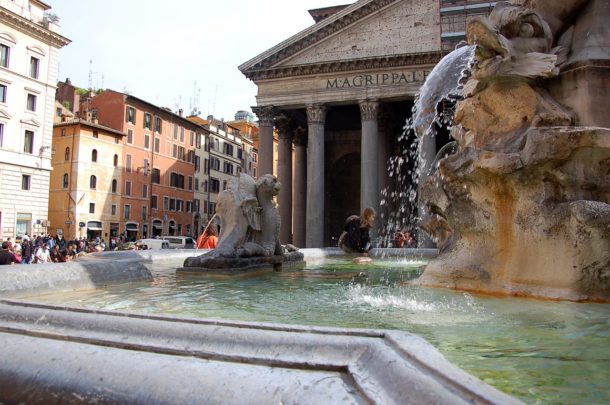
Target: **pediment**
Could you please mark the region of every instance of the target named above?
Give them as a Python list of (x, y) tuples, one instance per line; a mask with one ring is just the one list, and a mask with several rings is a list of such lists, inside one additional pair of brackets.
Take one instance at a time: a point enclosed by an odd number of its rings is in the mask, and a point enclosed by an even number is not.
[(35, 119), (33, 118), (26, 118), (28, 119), (23, 119), (19, 121), (22, 123), (22, 124), (36, 127), (40, 127), (41, 125), (41, 123)]
[[(305, 67), (312, 73), (316, 73), (314, 66), (336, 68), (340, 65), (356, 65), (358, 61), (377, 63), (383, 57), (387, 62), (391, 59), (402, 58), (401, 64), (434, 63), (439, 59), (440, 47), (438, 0), (361, 0), (347, 7), (336, 14), (323, 20), (318, 23), (243, 64), (239, 68), (246, 76), (252, 79), (274, 76), (289, 76), (296, 68)], [(409, 62), (406, 57), (415, 55), (434, 55), (430, 58), (419, 59)]]
[(8, 120), (11, 119), (11, 115), (5, 110), (4, 109), (0, 109), (0, 119)]

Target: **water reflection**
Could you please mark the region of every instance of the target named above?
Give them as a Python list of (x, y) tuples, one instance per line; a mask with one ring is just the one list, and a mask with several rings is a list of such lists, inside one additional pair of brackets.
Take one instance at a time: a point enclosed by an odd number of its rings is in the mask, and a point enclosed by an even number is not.
[[(154, 281), (79, 292), (42, 296), (38, 301), (59, 304), (122, 311), (134, 311), (218, 319), (345, 327), (396, 329), (418, 334), (436, 346), (450, 361), (488, 383), (526, 402), (575, 403), (607, 403), (610, 399), (610, 306), (603, 304), (587, 304), (514, 298), (482, 296), (451, 290), (404, 285), (400, 284), (420, 274), (422, 262), (377, 260), (374, 265), (358, 266), (347, 260), (332, 260), (321, 265), (312, 264), (303, 270), (303, 277), (284, 277), (274, 274), (239, 279), (212, 279), (195, 276), (175, 276), (175, 265), (155, 270)], [(366, 272), (366, 277), (356, 279), (307, 277), (307, 273), (356, 274)]]

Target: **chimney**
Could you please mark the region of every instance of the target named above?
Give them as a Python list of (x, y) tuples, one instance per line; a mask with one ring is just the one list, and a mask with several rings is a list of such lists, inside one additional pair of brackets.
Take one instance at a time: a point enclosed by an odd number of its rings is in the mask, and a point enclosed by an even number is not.
[(178, 112), (180, 117), (184, 116), (183, 115), (183, 109), (179, 109), (179, 111)]

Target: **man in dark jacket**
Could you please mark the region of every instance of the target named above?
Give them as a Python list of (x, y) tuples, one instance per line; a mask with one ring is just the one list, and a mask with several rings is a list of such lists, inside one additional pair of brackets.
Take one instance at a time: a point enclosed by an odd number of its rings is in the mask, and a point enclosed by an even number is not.
[(12, 252), (9, 250), (9, 246), (8, 242), (2, 242), (2, 247), (0, 251), (0, 265), (11, 265), (16, 262), (16, 259)]

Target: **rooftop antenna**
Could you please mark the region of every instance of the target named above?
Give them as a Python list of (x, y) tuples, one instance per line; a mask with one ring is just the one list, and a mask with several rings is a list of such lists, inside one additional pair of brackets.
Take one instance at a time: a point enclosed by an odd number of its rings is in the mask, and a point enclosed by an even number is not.
[(192, 100), (191, 98), (190, 108), (191, 112), (190, 115), (195, 116), (200, 115), (201, 113), (198, 106), (199, 106), (199, 99), (200, 89), (197, 88), (197, 83), (195, 80), (194, 85), (194, 92)]
[(93, 74), (92, 67), (92, 60), (90, 60), (89, 63), (90, 64), (89, 68), (88, 85), (88, 89), (91, 90), (92, 90), (92, 78)]
[(210, 115), (214, 116), (215, 112), (216, 104), (217, 93), (218, 89), (218, 85), (215, 85), (214, 97), (212, 102), (212, 106), (211, 110), (212, 110)]

